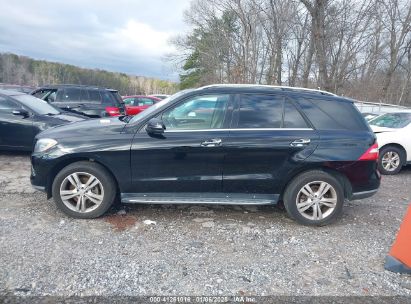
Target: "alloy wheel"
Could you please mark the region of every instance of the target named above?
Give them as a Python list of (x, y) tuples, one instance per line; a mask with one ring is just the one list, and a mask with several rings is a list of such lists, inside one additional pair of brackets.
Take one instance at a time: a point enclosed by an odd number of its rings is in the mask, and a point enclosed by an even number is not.
[(296, 200), (297, 209), (300, 214), (304, 217), (311, 220), (321, 220), (326, 218), (332, 214), (334, 210), (337, 206), (337, 193), (333, 186), (326, 182), (322, 181), (315, 181), (305, 184), (300, 190), (297, 195)]
[(385, 170), (390, 172), (394, 171), (399, 167), (400, 163), (400, 156), (397, 152), (393, 151), (387, 151), (382, 157), (381, 163), (382, 165)]
[(104, 189), (102, 183), (92, 174), (84, 172), (74, 172), (66, 177), (61, 184), (60, 189), (60, 197), (65, 206), (66, 206), (73, 211), (81, 213), (87, 213), (94, 210), (100, 206), (104, 198)]

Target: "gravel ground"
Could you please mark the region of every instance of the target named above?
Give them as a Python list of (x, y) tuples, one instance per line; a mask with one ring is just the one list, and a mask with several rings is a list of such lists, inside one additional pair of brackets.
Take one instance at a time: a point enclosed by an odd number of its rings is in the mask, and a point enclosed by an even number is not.
[(287, 218), (285, 211), (275, 207), (257, 207), (186, 205), (125, 205), (114, 207), (106, 217), (94, 220), (77, 220), (66, 217), (56, 209), (52, 201), (47, 201), (45, 194), (32, 190), (28, 178), (30, 170), (29, 156), (1, 153), (0, 159), (0, 294), (77, 296), (112, 295), (329, 295), (335, 296), (358, 295), (411, 295), (411, 276), (395, 274), (384, 270), (383, 264), (411, 198), (411, 168), (407, 168), (396, 176), (384, 176), (380, 192), (372, 198), (346, 204), (343, 215), (334, 225), (318, 228), (301, 226)]

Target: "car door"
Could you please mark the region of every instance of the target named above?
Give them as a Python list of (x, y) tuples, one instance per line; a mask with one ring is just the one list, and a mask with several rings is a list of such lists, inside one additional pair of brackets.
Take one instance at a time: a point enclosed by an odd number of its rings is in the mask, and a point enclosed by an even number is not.
[(25, 110), (20, 104), (5, 96), (0, 96), (0, 148), (26, 149), (30, 151), (34, 134), (33, 125), (31, 115), (26, 110), (25, 114), (19, 110)]
[(298, 110), (295, 105), (281, 94), (277, 93), (264, 95), (239, 95), (236, 99), (236, 108), (233, 115), (233, 122), (229, 138), (226, 144), (226, 153), (223, 174), (223, 191), (227, 193), (272, 194), (278, 194), (281, 187), (287, 179), (288, 175), (296, 169), (300, 163), (312, 153), (318, 143), (318, 135), (311, 127), (308, 122)]
[[(139, 193), (178, 193), (192, 193), (221, 192), (222, 180), (222, 169), (225, 152), (225, 142), (228, 138), (228, 127), (232, 110), (232, 101), (229, 94), (212, 94), (210, 95), (199, 95), (184, 99), (161, 113), (156, 117), (161, 118), (166, 128), (163, 136), (157, 137), (148, 135), (144, 128), (135, 135), (131, 149), (132, 180), (134, 192)], [(206, 100), (212, 105), (205, 114), (201, 104)]]

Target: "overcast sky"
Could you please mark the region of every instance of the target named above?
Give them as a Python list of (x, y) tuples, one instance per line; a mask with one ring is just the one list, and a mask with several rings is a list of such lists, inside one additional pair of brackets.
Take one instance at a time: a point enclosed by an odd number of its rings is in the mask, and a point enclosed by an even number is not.
[(89, 68), (97, 68), (145, 76), (176, 80), (176, 73), (164, 59), (165, 55), (175, 51), (169, 43), (169, 38), (188, 30), (183, 21), (183, 11), (189, 6), (190, 0), (10, 0), (0, 0), (0, 52), (10, 52), (35, 58), (72, 64)]

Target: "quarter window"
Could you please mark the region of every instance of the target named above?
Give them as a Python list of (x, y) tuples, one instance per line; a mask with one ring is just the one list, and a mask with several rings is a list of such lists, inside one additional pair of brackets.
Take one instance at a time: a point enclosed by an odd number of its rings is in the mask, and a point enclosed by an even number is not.
[(100, 92), (97, 90), (88, 90), (89, 98), (90, 102), (101, 103), (102, 98)]
[(226, 110), (229, 99), (229, 95), (208, 95), (206, 96), (197, 96), (181, 103), (175, 107), (164, 112), (162, 116), (162, 119), (167, 129), (217, 129), (222, 128)]
[(316, 129), (325, 130), (370, 130), (364, 119), (352, 103), (343, 101), (329, 100), (325, 99), (303, 98), (299, 97), (297, 100), (303, 111), (315, 127)]

